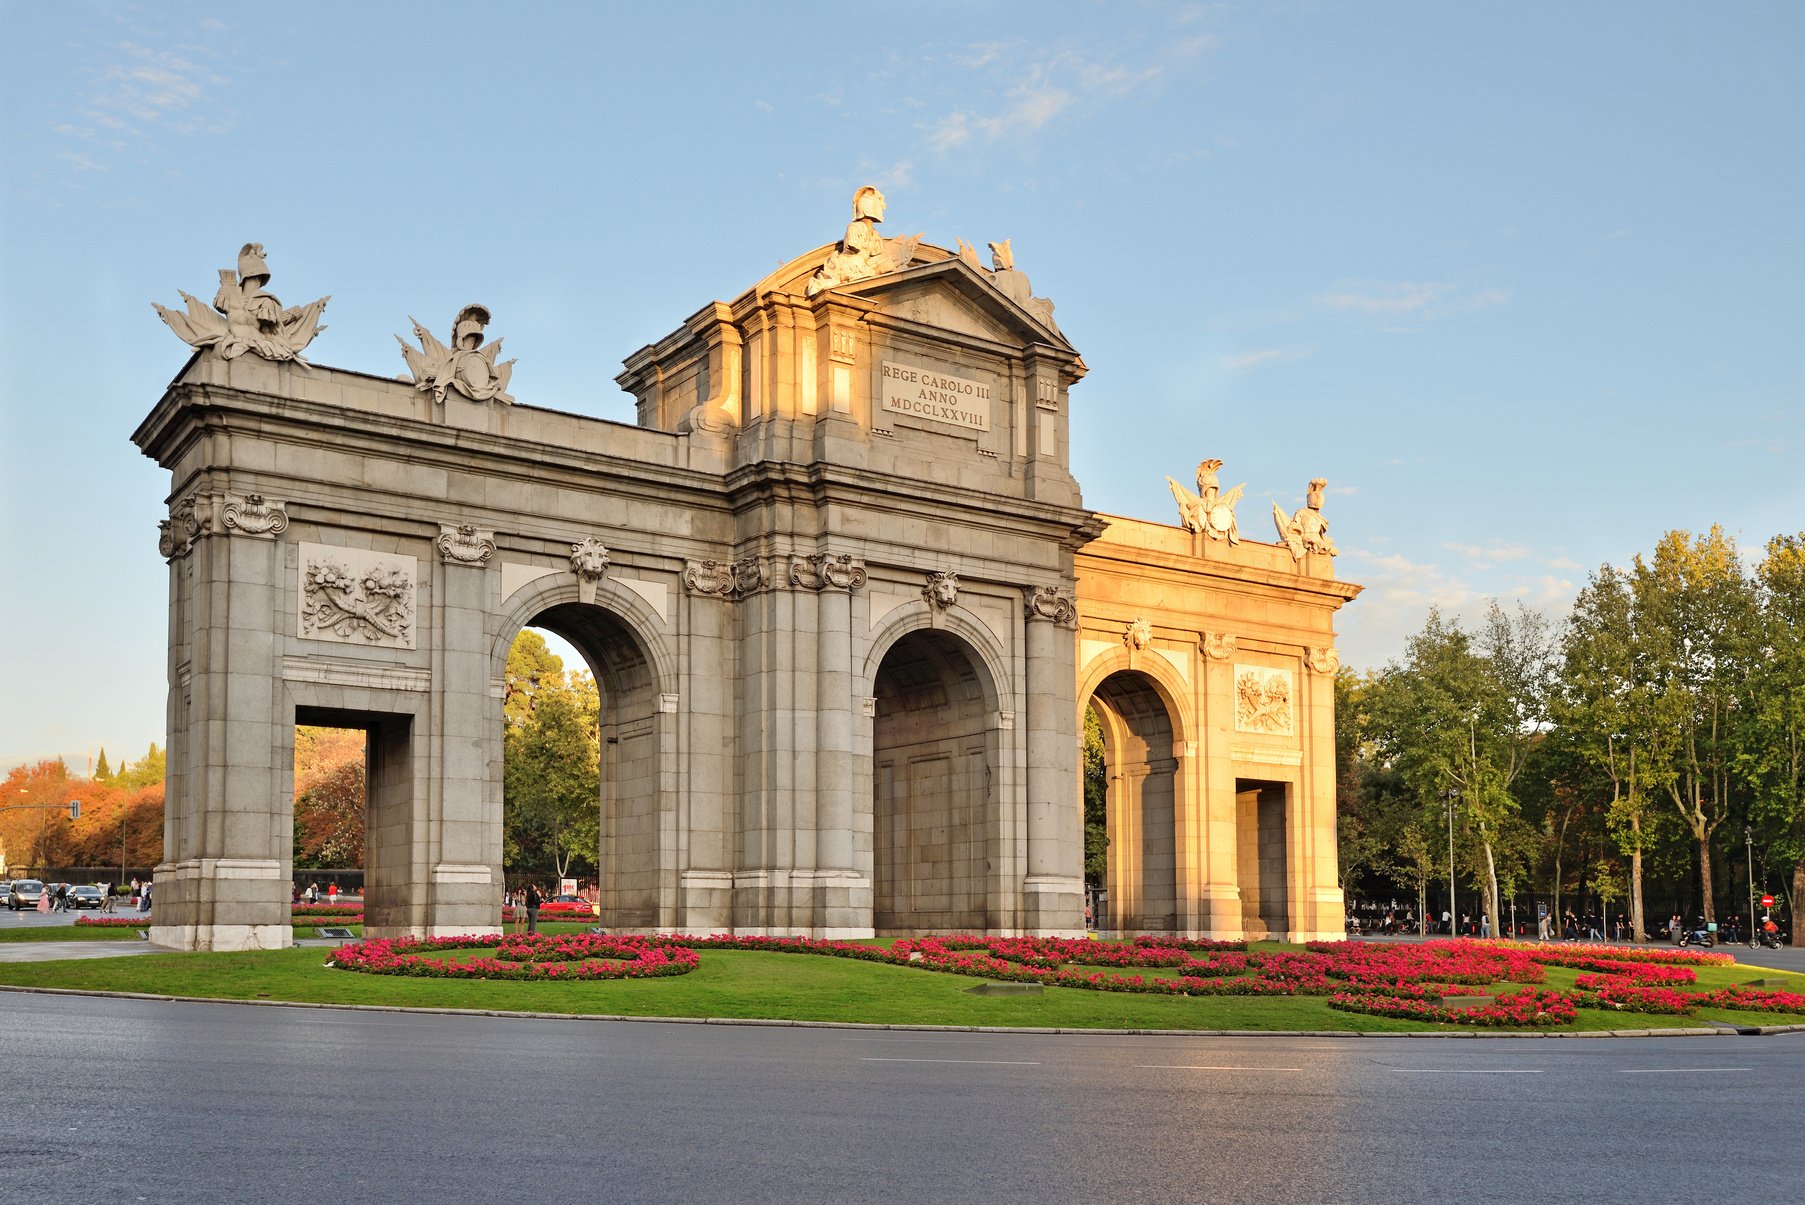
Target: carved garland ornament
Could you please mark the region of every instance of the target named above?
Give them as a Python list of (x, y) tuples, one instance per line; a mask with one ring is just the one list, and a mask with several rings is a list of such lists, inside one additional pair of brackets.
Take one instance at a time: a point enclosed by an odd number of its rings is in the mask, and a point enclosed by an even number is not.
[(241, 499), (229, 498), (220, 510), (224, 528), (256, 536), (277, 536), (288, 528), (289, 522), (284, 503), (268, 503), (262, 494), (250, 494)]
[(328, 556), (308, 557), (303, 567), (302, 635), (345, 641), (359, 639), (370, 643), (412, 647), (411, 631), (414, 611), (414, 584), (410, 575), (398, 565), (373, 564), (358, 574), (349, 569), (344, 561)]
[(1235, 723), (1236, 731), (1275, 735), (1291, 735), (1293, 731), (1293, 685), (1291, 672), (1283, 669), (1243, 665), (1236, 665), (1235, 671), (1236, 714)]
[(1233, 634), (1213, 633), (1205, 633), (1200, 646), (1205, 655), (1212, 660), (1225, 660), (1234, 656), (1237, 650), (1237, 639)]
[(791, 557), (790, 580), (791, 586), (817, 591), (827, 588), (854, 591), (864, 587), (868, 581), (868, 575), (863, 561), (846, 554), (817, 553)]
[(471, 524), (450, 525), (441, 523), (441, 533), (435, 542), (442, 561), (450, 564), (485, 565), (497, 549), (491, 533), (479, 531)]
[(1325, 675), (1334, 675), (1339, 670), (1339, 653), (1333, 646), (1324, 648), (1311, 647), (1306, 650), (1306, 663), (1313, 672)]
[(1067, 627), (1075, 625), (1077, 617), (1075, 602), (1059, 586), (1051, 585), (1023, 586), (1025, 618), (1029, 621), (1044, 621)]
[(922, 596), (935, 611), (943, 611), (953, 606), (957, 601), (959, 590), (959, 579), (955, 571), (930, 571), (927, 576), (927, 580), (922, 589)]
[(756, 593), (769, 585), (769, 570), (757, 556), (734, 561), (708, 559), (687, 561), (683, 579), (687, 588), (695, 593), (719, 597), (731, 601)]

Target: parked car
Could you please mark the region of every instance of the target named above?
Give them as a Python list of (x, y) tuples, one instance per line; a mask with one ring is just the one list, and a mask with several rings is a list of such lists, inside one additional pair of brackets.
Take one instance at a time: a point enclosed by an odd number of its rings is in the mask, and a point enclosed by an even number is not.
[(91, 885), (76, 885), (69, 888), (66, 895), (67, 907), (71, 909), (90, 908), (99, 909), (103, 907), (106, 894), (101, 888)]
[(6, 899), (7, 906), (15, 912), (23, 908), (35, 909), (44, 890), (44, 882), (33, 879), (23, 879), (11, 881)]

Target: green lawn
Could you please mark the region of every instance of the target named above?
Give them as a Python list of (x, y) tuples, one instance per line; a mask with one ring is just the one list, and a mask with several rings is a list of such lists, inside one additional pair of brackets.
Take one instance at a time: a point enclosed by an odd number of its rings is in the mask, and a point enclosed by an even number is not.
[[(984, 981), (955, 975), (827, 957), (763, 952), (702, 950), (700, 970), (685, 976), (585, 983), (466, 982), (357, 974), (325, 968), (330, 947), (301, 947), (287, 950), (222, 954), (169, 954), (110, 959), (0, 964), (0, 983), (21, 985), (218, 998), (535, 1012), (1022, 1027), (1359, 1031), (1392, 1032), (1451, 1027), (1333, 1011), (1322, 997), (1178, 998), (1048, 987), (1040, 996), (976, 996), (964, 990)], [(1805, 1016), (1714, 1011), (1683, 1017), (1581, 1009), (1578, 1024), (1564, 1030), (1696, 1027), (1713, 1018), (1751, 1025), (1805, 1023)], [(1805, 992), (1805, 976), (1745, 968), (1700, 970), (1700, 990), (1761, 977), (1767, 986)], [(1547, 987), (1571, 988), (1574, 972), (1549, 968)]]

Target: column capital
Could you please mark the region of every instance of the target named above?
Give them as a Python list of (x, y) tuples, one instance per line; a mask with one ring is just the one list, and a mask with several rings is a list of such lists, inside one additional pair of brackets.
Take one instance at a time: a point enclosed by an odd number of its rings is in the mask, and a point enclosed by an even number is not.
[(823, 553), (791, 556), (789, 581), (793, 587), (817, 591), (831, 589), (852, 592), (864, 587), (869, 580), (864, 561), (845, 553), (837, 554)]
[(1048, 622), (1060, 627), (1075, 628), (1077, 620), (1076, 603), (1063, 587), (1056, 585), (1027, 585), (1022, 587), (1025, 620), (1029, 622)]

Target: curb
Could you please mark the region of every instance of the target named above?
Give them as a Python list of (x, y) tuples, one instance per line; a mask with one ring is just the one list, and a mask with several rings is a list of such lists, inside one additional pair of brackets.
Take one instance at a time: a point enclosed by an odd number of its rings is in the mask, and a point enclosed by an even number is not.
[(604, 1014), (582, 1014), (200, 997), (0, 984), (1, 992), (181, 1003), (196, 1003), (367, 1012), (544, 1020), (885, 1031), (1094, 1036), (1288, 1038), (1533, 1039), (1568, 1039), (1767, 1036), (1805, 1031), (1805, 1025), (1700, 1027), (1570, 1032), (1516, 1031), (1433, 1031), (1261, 1030), (971, 1026), (924, 1024), (847, 1022), (748, 1018), (710, 1018)]

